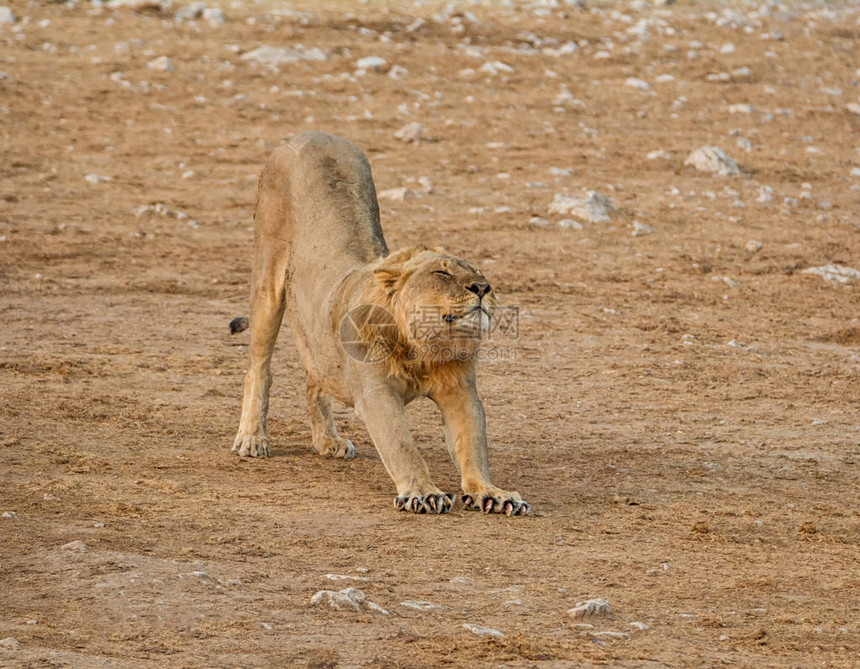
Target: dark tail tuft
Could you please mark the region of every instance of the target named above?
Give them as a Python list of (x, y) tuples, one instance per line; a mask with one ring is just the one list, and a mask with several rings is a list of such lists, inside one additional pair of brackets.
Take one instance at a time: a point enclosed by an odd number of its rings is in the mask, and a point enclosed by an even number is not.
[(229, 327), (231, 334), (236, 334), (244, 331), (249, 328), (249, 317), (237, 317), (230, 321)]

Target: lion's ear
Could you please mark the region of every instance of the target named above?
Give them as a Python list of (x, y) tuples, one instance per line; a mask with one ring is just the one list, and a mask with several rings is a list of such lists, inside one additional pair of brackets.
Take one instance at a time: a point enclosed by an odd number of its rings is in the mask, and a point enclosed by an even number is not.
[(379, 283), (387, 290), (393, 290), (396, 286), (402, 273), (400, 268), (389, 266), (383, 266), (373, 270), (374, 275)]

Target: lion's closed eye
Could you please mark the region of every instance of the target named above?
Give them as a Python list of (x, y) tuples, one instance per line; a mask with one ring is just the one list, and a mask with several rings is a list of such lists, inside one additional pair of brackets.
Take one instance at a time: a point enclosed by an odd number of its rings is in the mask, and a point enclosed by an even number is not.
[(453, 276), (452, 274), (444, 270), (437, 270), (432, 273), (434, 274), (441, 277), (448, 279), (452, 278)]

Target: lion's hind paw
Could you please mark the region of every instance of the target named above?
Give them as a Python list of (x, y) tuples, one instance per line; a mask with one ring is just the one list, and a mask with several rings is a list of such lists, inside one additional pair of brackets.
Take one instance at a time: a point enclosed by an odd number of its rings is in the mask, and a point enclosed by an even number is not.
[(420, 495), (407, 496), (401, 495), (394, 498), (394, 506), (398, 510), (421, 514), (441, 514), (448, 513), (452, 510), (454, 503), (454, 495), (443, 493), (438, 494)]
[(462, 496), (462, 500), (465, 508), (468, 509), (480, 510), (488, 514), (495, 513), (510, 516), (521, 516), (529, 515), (531, 509), (530, 504), (516, 496), (484, 494), (471, 494), (467, 493)]

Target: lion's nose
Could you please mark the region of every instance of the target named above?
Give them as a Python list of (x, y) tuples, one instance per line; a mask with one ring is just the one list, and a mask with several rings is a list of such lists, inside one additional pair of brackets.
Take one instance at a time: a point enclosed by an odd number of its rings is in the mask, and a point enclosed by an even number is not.
[(467, 290), (476, 294), (480, 299), (485, 295), (491, 291), (491, 286), (487, 283), (476, 283), (478, 282), (470, 284), (472, 285), (467, 286)]

